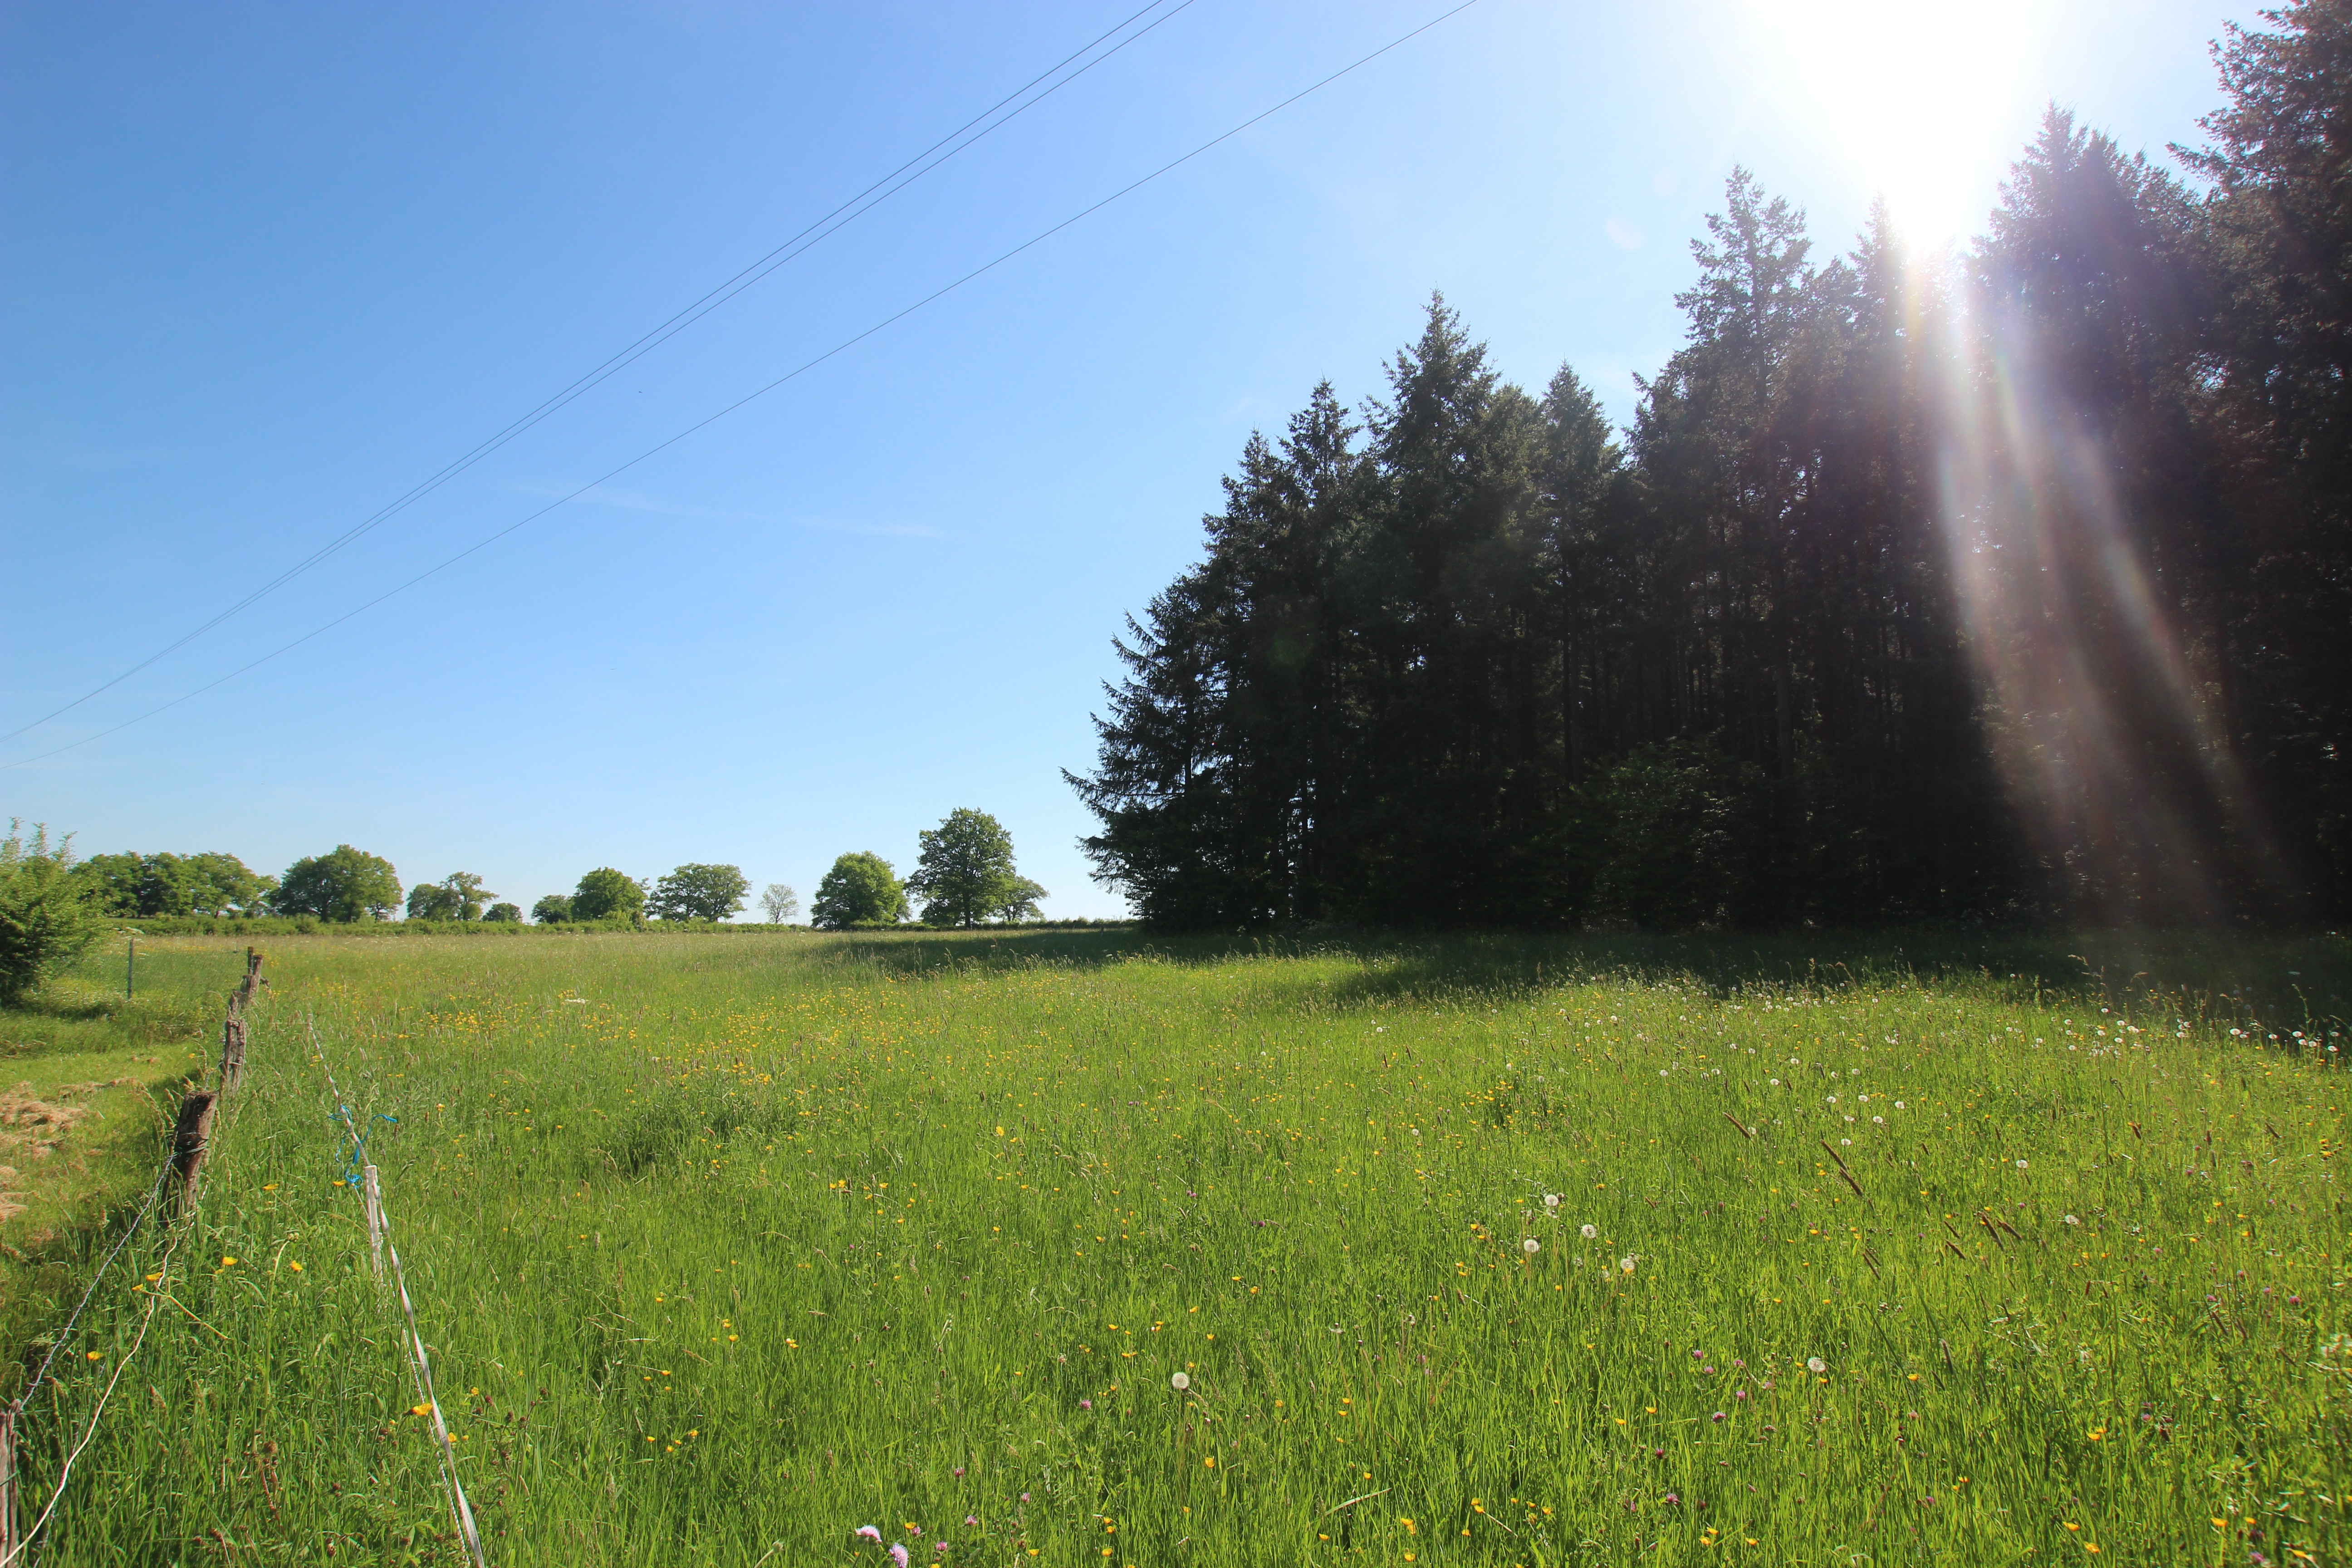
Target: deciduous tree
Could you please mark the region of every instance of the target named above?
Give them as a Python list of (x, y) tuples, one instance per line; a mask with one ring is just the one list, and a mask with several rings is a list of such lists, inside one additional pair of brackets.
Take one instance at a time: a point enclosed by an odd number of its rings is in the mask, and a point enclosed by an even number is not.
[(387, 919), (401, 906), (401, 888), (394, 867), (390, 861), (345, 844), (328, 854), (299, 859), (287, 869), (270, 902), (278, 912), (342, 923)]
[(570, 920), (581, 921), (641, 918), (647, 899), (643, 885), (616, 869), (607, 867), (590, 871), (581, 879), (571, 900)]
[(1014, 884), (1019, 880), (1010, 835), (992, 815), (969, 808), (957, 808), (937, 828), (921, 832), (918, 868), (906, 883), (907, 892), (924, 900), (923, 920), (931, 923), (971, 927), (991, 917), (1013, 899)]
[(821, 929), (840, 930), (860, 925), (898, 923), (905, 919), (908, 907), (907, 893), (890, 863), (872, 852), (852, 852), (840, 856), (821, 881), (812, 910), (813, 921)]
[(647, 905), (648, 912), (656, 919), (725, 921), (742, 909), (750, 883), (739, 868), (731, 865), (690, 863), (679, 866), (658, 880)]

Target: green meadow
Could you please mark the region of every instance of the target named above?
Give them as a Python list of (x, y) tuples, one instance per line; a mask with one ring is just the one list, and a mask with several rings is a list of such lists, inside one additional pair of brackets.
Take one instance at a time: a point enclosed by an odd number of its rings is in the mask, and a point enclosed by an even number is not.
[[(398, 1303), (374, 1280), (356, 1191), (357, 1137), (378, 1170), (461, 1479), (494, 1564), (886, 1563), (1095, 1565), (2344, 1562), (2352, 1412), (2338, 1050), (2352, 960), (2340, 938), (2126, 942), (1387, 939), (1297, 945), (1176, 942), (1115, 931), (880, 936), (271, 939), (247, 1083), (227, 1106), (194, 1212), (136, 1234), (27, 1402), (26, 1523), (79, 1449), (38, 1557), (44, 1564), (461, 1562), (432, 1423), (403, 1356)], [(56, 989), (89, 1004), (39, 1040), (12, 1014), (19, 1079), (57, 1052), (209, 1055), (209, 1038), (152, 1019), (211, 1016), (242, 968), (236, 941), (163, 940), (138, 1009), (101, 1006), (119, 953)], [(9, 1276), (16, 1342), (52, 1331), (134, 1205), (157, 1148), (152, 1116), (140, 1159), (106, 1166), (113, 1206)]]

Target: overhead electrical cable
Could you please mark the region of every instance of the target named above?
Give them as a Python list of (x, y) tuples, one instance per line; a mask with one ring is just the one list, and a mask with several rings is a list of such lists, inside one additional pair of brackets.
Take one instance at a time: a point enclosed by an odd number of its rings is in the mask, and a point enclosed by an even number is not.
[(0, 770), (19, 767), (71, 751), (159, 715), (279, 657), (443, 572), (793, 381), (900, 321), (922, 310), (1079, 222), (1475, 5), (1479, 0), (1463, 0), (1457, 5), (1149, 173), (687, 426), (571, 491), (325, 623), (214, 680), (122, 722), (37, 755), (0, 765)]
[(396, 516), (811, 248), (1190, 7), (1197, 0), (1180, 0), (1161, 15), (1019, 103), (1027, 94), (1169, 1), (1153, 0), (827, 213), (532, 408), (357, 523), (165, 647), (55, 710), (0, 735), (0, 742), (15, 739), (79, 707), (200, 637)]

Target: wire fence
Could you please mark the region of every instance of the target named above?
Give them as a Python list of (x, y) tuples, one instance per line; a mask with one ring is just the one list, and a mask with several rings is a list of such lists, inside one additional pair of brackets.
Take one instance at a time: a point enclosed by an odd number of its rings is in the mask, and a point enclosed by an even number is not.
[[(172, 1268), (182, 1244), (194, 1228), (208, 1151), (232, 1092), (243, 1080), (253, 1005), (262, 989), (262, 954), (249, 948), (244, 982), (229, 997), (215, 1088), (188, 1087), (167, 1149), (135, 1213), (102, 1257), (76, 1305), (52, 1334), (20, 1394), (0, 1410), (0, 1568), (20, 1568), (65, 1504), (77, 1466), (96, 1437), (116, 1389), (144, 1347), (159, 1305), (171, 1298)], [(430, 1363), (398, 1250), (393, 1243), (376, 1167), (367, 1160), (365, 1132), (372, 1121), (355, 1118), (335, 1078), (313, 1022), (306, 1016), (305, 1028), (335, 1100), (334, 1119), (351, 1142), (347, 1152), (339, 1138), (336, 1156), (347, 1168), (337, 1183), (361, 1197), (368, 1231), (374, 1277), (395, 1293), (404, 1325), (402, 1342), (422, 1413), (429, 1414), (439, 1468), (448, 1493), (451, 1519), (475, 1568), (489, 1568), (478, 1530), (457, 1471), (452, 1443), (435, 1395)], [(65, 1426), (64, 1384), (55, 1370), (115, 1265), (142, 1231), (149, 1231), (173, 1192), (177, 1202), (166, 1223), (166, 1242), (152, 1271), (131, 1288), (142, 1301), (136, 1332), (99, 1392), (85, 1422)], [(24, 1439), (39, 1423), (27, 1417), (58, 1421), (62, 1458), (30, 1523), (24, 1524)], [(397, 1118), (381, 1115), (372, 1120), (397, 1124)], [(45, 1405), (39, 1401), (45, 1384), (51, 1393)]]

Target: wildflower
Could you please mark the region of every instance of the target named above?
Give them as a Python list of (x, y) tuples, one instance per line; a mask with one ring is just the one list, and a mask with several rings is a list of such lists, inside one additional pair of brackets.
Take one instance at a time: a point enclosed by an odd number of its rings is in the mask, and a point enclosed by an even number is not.
[(1082, 1398), (1078, 1403), (1079, 1408), (1083, 1410), (1091, 1411), (1093, 1407), (1093, 1401), (1089, 1398)]
[(1841, 1138), (1841, 1146), (1852, 1146), (1852, 1140), (1849, 1138)]
[(1678, 1506), (1681, 1500), (1678, 1494), (1674, 1492), (1670, 1492), (1664, 1495), (1664, 1501), (1669, 1506)]
[(908, 1568), (908, 1552), (903, 1543), (892, 1542), (887, 1550), (897, 1568)]
[(1629, 1254), (1619, 1260), (1619, 1267), (1622, 1272), (1630, 1276), (1635, 1271), (1636, 1257)]
[(1598, 1236), (1597, 1226), (1588, 1223), (1580, 1226), (1580, 1234), (1583, 1238), (1589, 1241), (1596, 1239)]
[(1884, 1125), (1885, 1120), (1884, 1115), (1873, 1115), (1872, 1119), (1873, 1124)]
[(1546, 1208), (1556, 1210), (1559, 1205), (1561, 1200), (1559, 1194), (1547, 1193), (1543, 1197), (1543, 1204)]
[(1191, 1380), (1186, 1373), (1181, 1371), (1171, 1374), (1170, 1381), (1172, 1388), (1180, 1394), (1190, 1389)]
[(2014, 1162), (2015, 1167), (2021, 1170), (2029, 1168), (2029, 1163), (2027, 1160), (2021, 1158)]
[(1826, 1371), (1826, 1363), (1822, 1358), (1815, 1356), (1808, 1359), (1805, 1364), (1809, 1372), (1818, 1375)]
[(234, 1256), (224, 1256), (221, 1260), (221, 1266), (224, 1268), (235, 1266), (238, 1261)]
[(1531, 1258), (1540, 1250), (1540, 1243), (1533, 1237), (1524, 1239), (1521, 1245), (1521, 1251)]
[(298, 1274), (303, 1271), (303, 1267), (299, 1261), (289, 1260), (288, 1266), (290, 1271)]
[(882, 1538), (878, 1528), (873, 1525), (859, 1526), (855, 1532), (856, 1536), (879, 1542)]
[(979, 1524), (976, 1515), (968, 1515), (964, 1522), (967, 1528), (975, 1527)]
[(84, 1353), (86, 1353), (86, 1359), (93, 1363), (102, 1360), (104, 1355), (103, 1352), (94, 1350)]
[(2070, 1213), (2063, 1215), (2063, 1223), (2072, 1226), (2078, 1226), (2082, 1223), (2077, 1216)]
[(1727, 1413), (1719, 1410), (1713, 1413), (1711, 1416), (1711, 1422), (1720, 1423), (1727, 1419)]

